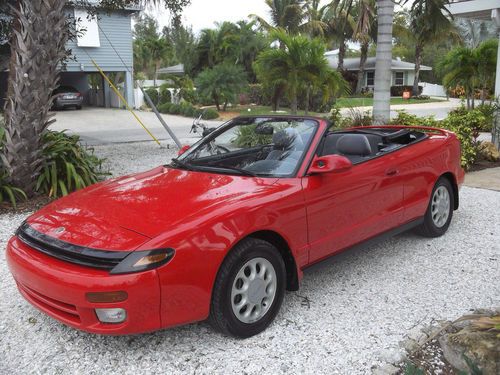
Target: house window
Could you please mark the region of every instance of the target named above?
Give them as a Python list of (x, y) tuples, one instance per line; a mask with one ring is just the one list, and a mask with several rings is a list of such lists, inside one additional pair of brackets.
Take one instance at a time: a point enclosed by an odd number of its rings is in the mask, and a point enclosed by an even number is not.
[(100, 47), (99, 30), (97, 22), (98, 21), (96, 16), (89, 16), (86, 10), (80, 9), (74, 9), (77, 37), (77, 45), (80, 47)]
[(367, 86), (374, 86), (374, 78), (375, 72), (371, 71), (369, 72), (367, 72)]
[(400, 86), (404, 85), (404, 72), (396, 72), (395, 75), (395, 84), (396, 86)]

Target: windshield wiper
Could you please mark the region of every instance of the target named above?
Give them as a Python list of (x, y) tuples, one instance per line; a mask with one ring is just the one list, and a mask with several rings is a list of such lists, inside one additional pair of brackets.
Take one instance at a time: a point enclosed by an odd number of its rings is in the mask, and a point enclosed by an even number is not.
[(173, 163), (173, 167), (177, 166), (187, 170), (193, 171), (197, 169), (191, 164), (186, 162), (184, 162), (182, 161), (177, 158), (172, 158), (171, 160)]
[(207, 167), (211, 167), (219, 169), (224, 169), (228, 170), (235, 171), (241, 174), (241, 175), (255, 177), (258, 175), (252, 172), (241, 168), (229, 166), (211, 165)]

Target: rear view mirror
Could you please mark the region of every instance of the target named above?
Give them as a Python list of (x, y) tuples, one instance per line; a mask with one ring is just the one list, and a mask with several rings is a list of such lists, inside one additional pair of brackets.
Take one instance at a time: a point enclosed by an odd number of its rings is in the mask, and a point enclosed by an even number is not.
[(341, 172), (349, 170), (352, 166), (352, 162), (344, 156), (338, 155), (326, 155), (324, 156), (315, 156), (311, 165), (308, 171), (308, 174), (319, 174), (331, 172)]
[(259, 124), (261, 125), (257, 125), (255, 129), (255, 133), (261, 135), (273, 135), (274, 131), (274, 127), (263, 124)]

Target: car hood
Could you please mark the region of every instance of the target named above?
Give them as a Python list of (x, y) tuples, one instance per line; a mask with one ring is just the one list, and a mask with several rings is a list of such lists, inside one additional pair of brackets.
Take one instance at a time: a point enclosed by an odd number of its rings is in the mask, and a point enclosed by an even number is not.
[(219, 205), (228, 205), (239, 200), (252, 197), (274, 184), (277, 179), (226, 175), (183, 170), (166, 167), (159, 167), (150, 171), (109, 180), (79, 191), (53, 202), (31, 216), (27, 221), (37, 231), (70, 243), (97, 249), (130, 251), (137, 248), (152, 238), (192, 219), (213, 211)]

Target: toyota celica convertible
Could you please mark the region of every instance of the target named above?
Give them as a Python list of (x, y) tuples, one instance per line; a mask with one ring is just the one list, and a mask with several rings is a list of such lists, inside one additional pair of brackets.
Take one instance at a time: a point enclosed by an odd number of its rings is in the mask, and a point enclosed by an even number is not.
[(208, 319), (216, 329), (233, 336), (242, 338), (254, 335), (265, 329), (277, 315), (286, 290), (297, 290), (305, 268), (347, 249), (414, 228), (423, 236), (436, 237), (445, 233), (459, 204), (458, 192), (464, 177), (460, 162), (460, 146), (455, 134), (441, 129), (397, 126), (365, 127), (331, 131), (328, 121), (311, 117), (273, 116), (245, 116), (233, 119), (214, 130), (167, 164), (145, 172), (107, 180), (71, 194), (48, 205), (28, 218), (8, 243), (7, 260), (20, 293), (32, 304), (50, 316), (72, 327), (93, 333), (118, 335), (142, 333)]

